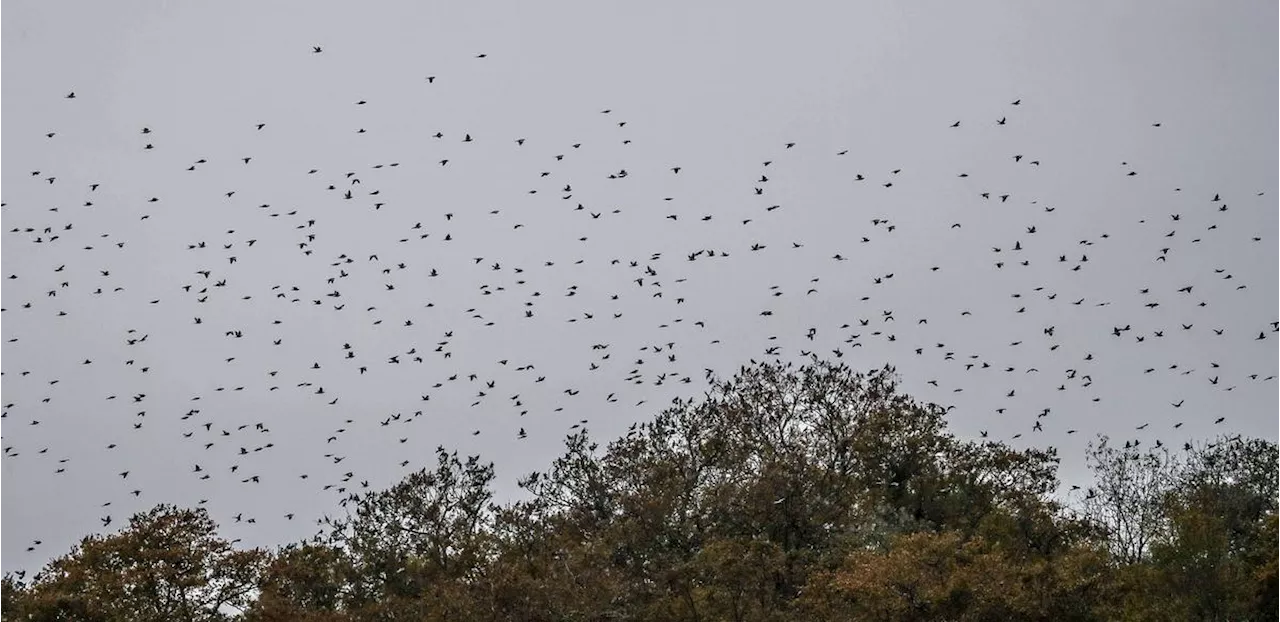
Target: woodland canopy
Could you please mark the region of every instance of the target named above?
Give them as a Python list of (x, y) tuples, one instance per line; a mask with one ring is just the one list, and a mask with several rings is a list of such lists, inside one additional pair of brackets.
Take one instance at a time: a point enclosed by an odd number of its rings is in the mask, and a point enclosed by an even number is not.
[(439, 448), (433, 464), (391, 487), (352, 498), (347, 516), (329, 520), (320, 536), (273, 550), (235, 548), (203, 510), (159, 505), (117, 532), (90, 536), (30, 578), (3, 578), (3, 620), (326, 622), (425, 620), (561, 621), (1114, 620), (1275, 620), (1277, 605), (1277, 446), (1268, 440), (1223, 437), (1174, 449), (1096, 439), (1088, 453), (1094, 484), (1060, 497), (1054, 449), (1019, 449), (991, 440), (962, 440), (947, 431), (945, 409), (902, 394), (889, 367), (863, 374), (826, 361), (800, 366), (752, 363), (696, 401), (678, 403), (602, 448), (583, 430), (566, 438), (565, 451), (547, 469), (522, 478), (523, 499), (503, 504), (494, 502), (492, 464)]

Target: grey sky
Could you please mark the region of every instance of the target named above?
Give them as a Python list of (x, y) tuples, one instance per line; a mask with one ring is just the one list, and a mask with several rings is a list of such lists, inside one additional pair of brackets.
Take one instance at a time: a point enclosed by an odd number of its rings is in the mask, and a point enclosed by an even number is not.
[(1275, 2), (1158, 2), (1106, 3), (598, 3), (79, 3), (7, 2), (3, 30), (3, 403), (3, 569), (32, 568), (102, 525), (158, 503), (207, 504), (228, 535), (262, 546), (307, 536), (341, 496), (322, 486), (383, 487), (429, 462), (437, 444), (497, 461), (503, 494), (558, 453), (563, 435), (582, 418), (605, 441), (679, 397), (700, 394), (705, 367), (727, 375), (748, 359), (839, 351), (854, 369), (895, 364), (913, 396), (955, 406), (950, 422), (957, 433), (1060, 448), (1065, 482), (1083, 481), (1082, 452), (1095, 433), (1176, 444), (1225, 432), (1276, 438), (1277, 43)]

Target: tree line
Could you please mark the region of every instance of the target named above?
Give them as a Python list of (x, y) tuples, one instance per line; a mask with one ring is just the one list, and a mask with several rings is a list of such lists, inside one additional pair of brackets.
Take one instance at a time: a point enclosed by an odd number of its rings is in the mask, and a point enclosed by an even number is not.
[(563, 455), (518, 482), (527, 495), (515, 502), (494, 503), (494, 465), (439, 448), (434, 463), (391, 487), (359, 496), (316, 537), (270, 550), (235, 548), (203, 510), (162, 505), (136, 515), (117, 533), (91, 535), (30, 578), (5, 575), (0, 613), (4, 620), (326, 622), (469, 620), (516, 621), (686, 621), (1275, 620), (1277, 609), (1277, 445), (1269, 440), (1223, 437), (1177, 449), (1097, 438), (1086, 455), (1095, 481), (1063, 501), (1056, 497), (1058, 456), (1053, 448), (1016, 449), (998, 441), (959, 439), (947, 430), (944, 409), (903, 395), (891, 367), (857, 374), (842, 364), (815, 361), (806, 365), (753, 362), (694, 401), (681, 401), (601, 448), (583, 429), (567, 437)]

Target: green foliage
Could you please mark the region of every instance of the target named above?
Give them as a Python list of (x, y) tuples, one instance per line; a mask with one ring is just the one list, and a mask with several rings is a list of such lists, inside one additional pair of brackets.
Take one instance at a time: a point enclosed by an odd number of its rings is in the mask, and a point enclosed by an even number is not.
[(14, 620), (34, 618), (34, 598), (29, 587), (17, 577), (7, 573), (0, 582), (0, 616), (5, 620)]
[(351, 593), (351, 584), (355, 577), (354, 568), (349, 557), (341, 549), (317, 543), (305, 543), (285, 546), (276, 553), (262, 573), (259, 582), (260, 593), (248, 617), (249, 620), (261, 622), (295, 620), (302, 622), (335, 622), (348, 619), (343, 612)]
[(4, 619), (50, 620), (161, 621), (175, 620), (214, 621), (231, 619), (230, 611), (244, 610), (251, 601), (266, 553), (256, 550), (237, 550), (216, 535), (216, 526), (203, 510), (186, 510), (163, 505), (132, 517), (127, 527), (117, 534), (87, 537), (69, 554), (54, 560), (35, 576), (30, 586), (20, 586), (10, 577), (6, 578)]
[[(1280, 543), (1276, 540), (1278, 459), (1276, 443), (1256, 439), (1246, 440), (1221, 437), (1201, 447), (1188, 446), (1180, 456), (1161, 450), (1140, 453), (1132, 445), (1119, 452), (1105, 446), (1105, 438), (1090, 455), (1103, 492), (1093, 498), (1094, 521), (1105, 527), (1110, 547), (1125, 564), (1118, 572), (1118, 584), (1126, 596), (1119, 610), (1129, 619), (1274, 620), (1277, 609), (1276, 559)], [(1126, 520), (1125, 509), (1143, 520)]]
[(752, 364), (696, 402), (680, 402), (602, 448), (583, 430), (566, 438), (565, 452), (545, 470), (520, 479), (528, 498), (504, 505), (492, 502), (493, 466), (439, 449), (436, 466), (410, 475), (390, 489), (355, 498), (353, 514), (335, 522), (326, 537), (265, 552), (232, 550), (203, 513), (163, 507), (137, 517), (118, 535), (87, 538), (72, 554), (54, 561), (28, 585), (6, 576), (2, 589), (4, 620), (221, 620), (240, 607), (246, 620), (329, 622), (424, 620), (601, 621), (608, 620), (771, 621), (796, 620), (1251, 620), (1273, 618), (1277, 605), (1276, 444), (1227, 438), (1180, 454), (1111, 447), (1101, 438), (1089, 453), (1096, 480), (1078, 513), (1055, 500), (1057, 455), (1051, 450), (1016, 450), (1003, 444), (957, 439), (946, 430), (945, 410), (900, 394), (891, 368), (859, 374), (837, 364), (804, 365)]
[(1093, 620), (1106, 618), (1094, 609), (1094, 604), (1106, 597), (1109, 586), (1107, 559), (1103, 552), (1085, 547), (1069, 549), (1051, 557), (1021, 554), (981, 537), (967, 537), (955, 531), (926, 532), (897, 536), (888, 551), (858, 551), (851, 554), (840, 569), (817, 576), (802, 600), (810, 620)]

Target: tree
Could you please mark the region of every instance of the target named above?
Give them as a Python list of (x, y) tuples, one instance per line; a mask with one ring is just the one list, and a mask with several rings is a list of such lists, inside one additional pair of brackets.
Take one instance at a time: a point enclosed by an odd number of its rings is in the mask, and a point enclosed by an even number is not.
[(619, 512), (617, 488), (604, 472), (597, 446), (583, 429), (565, 438), (565, 452), (544, 472), (533, 472), (518, 482), (530, 497), (496, 509), (493, 525), (494, 556), (479, 590), (498, 619), (538, 621), (565, 620), (595, 620), (625, 618), (628, 605), (628, 574), (624, 554), (617, 533), (609, 530)]
[(29, 586), (23, 582), (22, 578), (11, 573), (6, 573), (0, 581), (0, 619), (7, 620), (25, 620), (35, 616), (31, 611), (31, 599)]
[(548, 472), (532, 474), (522, 482), (534, 499), (518, 507), (519, 535), (502, 543), (511, 560), (522, 559), (527, 584), (544, 586), (566, 580), (597, 597), (576, 600), (586, 620), (625, 610), (641, 618), (685, 620), (720, 619), (776, 619), (791, 608), (814, 572), (838, 567), (851, 552), (889, 544), (897, 535), (950, 529), (1020, 540), (1010, 548), (1054, 554), (1069, 540), (1057, 523), (1058, 509), (1045, 498), (1055, 487), (1056, 456), (1050, 451), (1016, 451), (999, 444), (962, 442), (947, 433), (943, 408), (914, 401), (899, 392), (891, 367), (858, 375), (842, 365), (818, 363), (801, 367), (763, 363), (744, 368), (730, 381), (716, 380), (707, 395), (697, 402), (682, 400), (600, 451), (583, 430), (567, 439), (565, 453)]
[(1110, 447), (1105, 436), (1089, 448), (1096, 480), (1078, 513), (1055, 501), (1057, 453), (956, 438), (947, 431), (945, 409), (901, 394), (891, 367), (856, 374), (843, 365), (817, 362), (809, 365), (753, 363), (728, 380), (716, 379), (702, 400), (682, 400), (602, 448), (583, 429), (565, 438), (565, 452), (546, 469), (519, 480), (529, 497), (500, 506), (492, 502), (493, 465), (439, 448), (434, 468), (419, 470), (387, 490), (349, 497), (353, 513), (331, 522), (327, 534), (268, 553), (232, 550), (203, 512), (159, 506), (114, 535), (89, 537), (71, 554), (53, 562), (28, 585), (9, 575), (0, 586), (4, 620), (224, 620), (247, 607), (245, 622), (329, 622), (475, 620), (538, 622), (641, 620), (764, 622), (795, 620), (1272, 620), (1277, 606), (1277, 450), (1272, 441), (1222, 439), (1179, 453)]
[(817, 575), (802, 601), (808, 615), (817, 620), (870, 620), (903, 621), (949, 620), (966, 621), (993, 620), (1106, 620), (1095, 604), (1104, 599), (1110, 584), (1106, 554), (1083, 545), (1050, 559), (1019, 554), (997, 543), (978, 537), (968, 538), (954, 531), (916, 533), (897, 536), (887, 551), (859, 551), (850, 555), (841, 569)]
[(1126, 443), (1121, 450), (1111, 446), (1108, 437), (1100, 436), (1096, 442), (1090, 443), (1087, 455), (1088, 466), (1095, 476), (1095, 484), (1087, 492), (1083, 506), (1085, 518), (1103, 530), (1112, 553), (1119, 562), (1126, 564), (1138, 564), (1146, 560), (1152, 543), (1159, 539), (1169, 526), (1162, 505), (1175, 483), (1180, 467), (1176, 457), (1163, 448), (1141, 451), (1136, 444)]
[[(257, 549), (237, 550), (216, 535), (217, 526), (203, 509), (189, 510), (163, 505), (133, 516), (124, 530), (112, 535), (87, 537), (70, 553), (53, 561), (35, 576), (27, 588), (13, 591), (15, 603), (5, 602), (6, 618), (11, 606), (26, 619), (37, 620), (165, 621), (170, 620), (214, 621), (231, 619), (231, 611), (242, 611), (252, 599), (258, 572), (267, 555)], [(6, 593), (16, 587), (6, 584)]]
[(1277, 451), (1276, 444), (1258, 439), (1247, 441), (1220, 438), (1201, 448), (1191, 448), (1175, 486), (1165, 498), (1163, 507), (1169, 522), (1168, 536), (1152, 546), (1152, 559), (1166, 588), (1166, 601), (1176, 603), (1192, 618), (1208, 620), (1255, 620), (1274, 619), (1276, 608), (1276, 552), (1280, 545), (1276, 538), (1277, 494)]
[(1200, 447), (1187, 445), (1180, 455), (1165, 450), (1141, 452), (1129, 444), (1122, 451), (1107, 447), (1105, 437), (1093, 448), (1090, 455), (1098, 483), (1086, 499), (1086, 516), (1104, 528), (1110, 549), (1115, 553), (1122, 596), (1117, 616), (1141, 620), (1184, 619), (1221, 620), (1251, 620), (1274, 619), (1277, 601), (1276, 563), (1277, 449), (1273, 441), (1218, 438)]
[(1252, 563), (1251, 584), (1253, 588), (1251, 593), (1254, 609), (1260, 616), (1280, 610), (1280, 570), (1276, 553), (1280, 548), (1280, 526), (1276, 512), (1272, 512), (1263, 520), (1263, 527), (1257, 540), (1258, 546), (1249, 556)]
[(343, 606), (357, 615), (389, 620), (471, 619), (469, 589), (481, 577), (489, 554), (493, 465), (481, 463), (476, 455), (461, 461), (456, 453), (438, 448), (436, 469), (416, 471), (388, 490), (371, 493), (356, 499), (356, 514), (334, 522), (330, 542), (349, 565), (350, 586), (343, 599)]
[(262, 572), (259, 582), (259, 594), (244, 618), (249, 622), (345, 622), (351, 619), (348, 613), (354, 568), (349, 557), (339, 548), (316, 542), (286, 545), (275, 553)]

